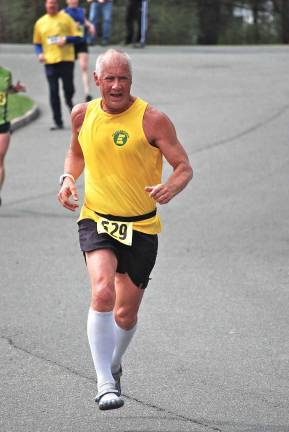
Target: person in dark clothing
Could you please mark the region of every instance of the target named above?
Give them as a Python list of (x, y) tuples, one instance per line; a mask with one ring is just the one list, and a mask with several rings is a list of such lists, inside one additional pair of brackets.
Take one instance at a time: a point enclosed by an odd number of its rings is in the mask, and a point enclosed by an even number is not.
[(80, 43), (75, 44), (75, 58), (79, 60), (80, 67), (81, 67), (83, 87), (86, 102), (92, 100), (89, 89), (90, 80), (89, 77), (89, 67), (88, 46), (87, 42), (88, 34), (95, 35), (95, 28), (93, 24), (85, 17), (85, 9), (79, 6), (79, 0), (66, 0), (67, 6), (64, 10), (67, 14), (71, 16), (77, 24), (80, 34), (83, 38)]
[(141, 14), (142, 0), (128, 0), (127, 4), (126, 15), (126, 31), (125, 44), (139, 43), (141, 38)]
[(59, 89), (59, 81), (62, 81), (65, 100), (66, 104), (71, 112), (73, 107), (73, 103), (72, 99), (75, 91), (74, 84), (74, 63), (75, 59), (74, 44), (81, 41), (76, 23), (69, 15), (62, 11), (59, 12), (58, 0), (45, 0), (46, 14), (39, 18), (34, 25), (33, 38), (36, 53), (39, 61), (44, 64), (46, 76), (49, 88), (49, 98), (53, 116), (54, 124), (49, 130), (63, 129), (63, 125)]

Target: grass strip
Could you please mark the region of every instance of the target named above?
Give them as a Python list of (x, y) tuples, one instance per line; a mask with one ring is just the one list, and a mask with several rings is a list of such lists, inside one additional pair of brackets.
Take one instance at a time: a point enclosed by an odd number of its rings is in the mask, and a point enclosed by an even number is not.
[(32, 99), (25, 95), (15, 93), (17, 94), (9, 94), (8, 99), (8, 120), (10, 121), (18, 117), (22, 116), (30, 110), (31, 110), (34, 105), (34, 103)]

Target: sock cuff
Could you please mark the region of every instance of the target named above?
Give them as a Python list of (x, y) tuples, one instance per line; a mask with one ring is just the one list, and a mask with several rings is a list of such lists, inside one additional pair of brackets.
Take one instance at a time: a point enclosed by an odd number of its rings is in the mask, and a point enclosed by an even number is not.
[(130, 334), (135, 332), (137, 327), (137, 321), (136, 323), (132, 328), (128, 330), (124, 329), (119, 326), (118, 325), (114, 319), (115, 326), (117, 330), (118, 331), (120, 332), (124, 332), (126, 334)]
[(89, 314), (92, 314), (98, 316), (111, 316), (113, 313), (113, 311), (104, 312), (98, 311), (95, 310), (90, 307), (89, 310)]

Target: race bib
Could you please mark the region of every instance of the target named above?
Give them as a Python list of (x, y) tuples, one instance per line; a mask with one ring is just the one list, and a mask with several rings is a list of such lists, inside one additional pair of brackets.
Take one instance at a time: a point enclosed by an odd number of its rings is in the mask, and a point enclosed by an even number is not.
[(132, 222), (126, 222), (109, 220), (103, 217), (100, 217), (97, 223), (97, 229), (98, 233), (106, 233), (116, 240), (126, 245), (131, 246), (132, 242), (133, 225)]
[(4, 106), (6, 103), (6, 93), (2, 92), (0, 92), (0, 106)]
[(58, 36), (51, 36), (47, 38), (47, 41), (48, 45), (56, 44), (60, 41), (60, 37)]

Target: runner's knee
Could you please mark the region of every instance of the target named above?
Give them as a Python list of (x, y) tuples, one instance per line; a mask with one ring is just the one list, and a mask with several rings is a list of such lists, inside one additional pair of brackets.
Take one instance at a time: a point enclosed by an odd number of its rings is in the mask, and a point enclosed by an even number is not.
[(91, 306), (94, 310), (103, 311), (110, 311), (113, 309), (115, 300), (114, 284), (111, 282), (104, 279), (106, 278), (102, 278), (92, 282), (92, 291)]
[(129, 330), (134, 327), (137, 321), (137, 311), (135, 311), (130, 308), (125, 306), (120, 306), (115, 312), (115, 319), (118, 326), (125, 330)]

